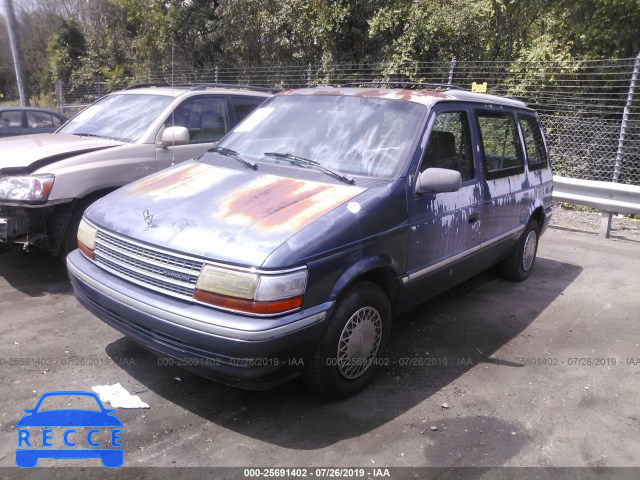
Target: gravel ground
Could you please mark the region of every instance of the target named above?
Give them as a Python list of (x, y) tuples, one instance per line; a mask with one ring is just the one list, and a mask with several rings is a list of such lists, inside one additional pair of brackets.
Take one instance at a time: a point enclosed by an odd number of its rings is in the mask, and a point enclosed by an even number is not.
[[(565, 208), (559, 203), (554, 202), (553, 207), (554, 209), (550, 227), (598, 234), (600, 226), (601, 216), (601, 212), (587, 212)], [(612, 222), (611, 233), (612, 238), (640, 241), (640, 219), (629, 218), (621, 215), (614, 215)]]

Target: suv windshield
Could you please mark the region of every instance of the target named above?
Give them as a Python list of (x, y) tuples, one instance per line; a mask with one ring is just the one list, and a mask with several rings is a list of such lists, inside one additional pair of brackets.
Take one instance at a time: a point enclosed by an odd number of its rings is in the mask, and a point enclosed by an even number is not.
[(58, 133), (93, 136), (131, 142), (137, 140), (157, 117), (173, 100), (171, 96), (136, 94), (114, 94), (103, 98), (80, 113), (66, 124)]
[(265, 162), (291, 164), (284, 156), (296, 156), (315, 162), (323, 167), (348, 175), (388, 178), (396, 175), (401, 170), (414, 146), (423, 120), (427, 113), (425, 106), (405, 101), (338, 95), (292, 95), (275, 97), (256, 111), (220, 142), (220, 146), (236, 151), (244, 158), (260, 163)]

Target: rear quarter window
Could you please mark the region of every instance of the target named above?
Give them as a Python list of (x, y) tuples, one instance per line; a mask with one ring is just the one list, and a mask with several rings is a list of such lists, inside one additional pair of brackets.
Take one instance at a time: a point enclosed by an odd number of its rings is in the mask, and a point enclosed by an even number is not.
[(483, 148), (485, 169), (488, 179), (493, 179), (523, 173), (524, 169), (524, 156), (520, 139), (513, 114), (504, 112), (489, 112), (479, 111), (476, 115)]
[(519, 119), (520, 126), (522, 130), (524, 140), (528, 166), (529, 170), (535, 170), (547, 167), (548, 162), (547, 155), (541, 129), (535, 117), (523, 115)]

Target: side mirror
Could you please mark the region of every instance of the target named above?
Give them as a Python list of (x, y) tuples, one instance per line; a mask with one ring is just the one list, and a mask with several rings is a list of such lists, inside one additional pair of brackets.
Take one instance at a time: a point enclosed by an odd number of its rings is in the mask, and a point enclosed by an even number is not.
[(455, 170), (439, 168), (428, 168), (419, 174), (416, 185), (416, 194), (436, 193), (453, 192), (460, 190), (462, 181), (460, 172)]
[(168, 147), (189, 144), (190, 142), (190, 137), (188, 129), (184, 127), (180, 126), (175, 126), (171, 127), (166, 127), (162, 135), (161, 142), (163, 147)]

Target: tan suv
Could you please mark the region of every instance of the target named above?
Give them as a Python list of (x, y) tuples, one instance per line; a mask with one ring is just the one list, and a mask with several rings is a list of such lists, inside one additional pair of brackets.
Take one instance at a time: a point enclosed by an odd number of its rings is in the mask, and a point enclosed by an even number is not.
[(102, 196), (132, 181), (180, 162), (197, 157), (211, 148), (231, 129), (266, 99), (271, 93), (251, 88), (223, 86), (215, 84), (186, 87), (151, 87), (131, 88), (105, 96), (78, 114), (53, 134), (27, 135), (0, 140), (0, 251), (13, 244), (24, 251), (34, 247), (50, 251), (54, 255), (65, 255), (75, 247), (77, 228), (85, 208)]

